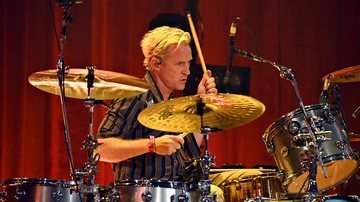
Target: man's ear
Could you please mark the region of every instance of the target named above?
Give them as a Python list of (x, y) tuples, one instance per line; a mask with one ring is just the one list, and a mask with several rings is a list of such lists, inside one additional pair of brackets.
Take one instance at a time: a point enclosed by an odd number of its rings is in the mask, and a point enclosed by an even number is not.
[(162, 62), (161, 58), (157, 57), (152, 57), (150, 63), (153, 70), (159, 70), (159, 67)]

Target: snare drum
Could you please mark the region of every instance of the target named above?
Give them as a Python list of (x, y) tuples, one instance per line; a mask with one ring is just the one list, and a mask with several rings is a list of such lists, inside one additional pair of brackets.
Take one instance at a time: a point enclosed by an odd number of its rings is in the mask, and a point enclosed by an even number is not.
[[(317, 104), (304, 107), (308, 116), (315, 125), (316, 129), (315, 137), (324, 139), (319, 147), (321, 157), (328, 176), (326, 179), (319, 164), (317, 168), (317, 185), (319, 191), (326, 190), (343, 182), (354, 174), (358, 168), (358, 156), (352, 150), (348, 138), (344, 121), (338, 106), (326, 104)], [(289, 193), (302, 193), (306, 191), (308, 184), (309, 169), (305, 166), (306, 162), (302, 157), (308, 150), (307, 146), (294, 143), (294, 137), (303, 134), (308, 134), (309, 130), (304, 123), (305, 121), (302, 111), (298, 109), (283, 116), (277, 121), (270, 125), (267, 129), (263, 137), (268, 152), (272, 153), (279, 169), (281, 169), (284, 176), (284, 185)]]
[(183, 182), (176, 181), (154, 180), (127, 180), (125, 181), (118, 181), (114, 183), (114, 188), (120, 192), (120, 201), (130, 201), (138, 202), (146, 201), (157, 202), (170, 201), (168, 202), (177, 201), (198, 201), (200, 196), (196, 191), (188, 192), (187, 188)]
[(74, 182), (62, 180), (46, 179), (19, 178), (18, 178), (13, 178), (4, 182), (2, 185), (4, 196), (3, 201), (21, 201), (25, 202), (33, 201), (40, 202), (59, 201), (76, 202), (80, 201), (79, 195), (72, 190), (75, 184)]
[(224, 192), (225, 201), (231, 201), (229, 202), (238, 201), (242, 201), (254, 199), (254, 200), (279, 199), (284, 191), (280, 180), (275, 173), (266, 173), (258, 175), (252, 176), (248, 176), (244, 178), (240, 179), (234, 179), (224, 182), (221, 186)]

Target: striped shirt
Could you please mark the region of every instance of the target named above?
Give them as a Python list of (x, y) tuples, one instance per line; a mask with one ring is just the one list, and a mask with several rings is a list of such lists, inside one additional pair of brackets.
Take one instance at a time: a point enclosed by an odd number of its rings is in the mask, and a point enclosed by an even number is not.
[[(150, 135), (157, 137), (164, 135), (165, 132), (149, 129), (138, 122), (137, 118), (140, 112), (148, 106), (158, 103), (164, 100), (150, 73), (148, 71), (145, 76), (146, 81), (150, 84), (150, 90), (145, 93), (136, 96), (115, 100), (108, 111), (99, 128), (97, 138), (118, 137), (124, 139), (130, 139), (149, 138)], [(189, 134), (184, 138), (185, 142), (182, 148), (172, 155), (158, 155), (155, 153), (148, 153), (128, 159), (118, 163), (113, 164), (113, 168), (115, 173), (115, 180), (155, 179), (164, 180), (177, 180), (184, 169), (185, 163), (190, 161), (194, 158), (198, 158), (200, 154), (200, 150), (193, 134)], [(166, 132), (167, 135), (172, 133)]]

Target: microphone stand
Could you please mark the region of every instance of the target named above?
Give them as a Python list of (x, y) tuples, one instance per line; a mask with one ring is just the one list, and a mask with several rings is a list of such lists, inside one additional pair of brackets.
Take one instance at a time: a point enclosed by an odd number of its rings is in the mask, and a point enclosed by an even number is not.
[(317, 169), (317, 164), (319, 163), (321, 167), (325, 177), (328, 177), (327, 173), (324, 166), (320, 153), (319, 144), (321, 140), (317, 141), (315, 134), (315, 123), (308, 117), (300, 94), (295, 77), (289, 68), (271, 61), (265, 59), (253, 54), (234, 48), (234, 54), (239, 55), (252, 60), (263, 63), (272, 65), (278, 69), (280, 73), (280, 77), (291, 82), (294, 88), (299, 106), (304, 116), (304, 121), (305, 127), (311, 129), (308, 131), (310, 139), (309, 141), (308, 138), (303, 139), (307, 142), (307, 146), (310, 152), (308, 161), (309, 165), (309, 185), (307, 189), (308, 194), (304, 197), (306, 201), (312, 201), (319, 194), (316, 181)]
[(69, 128), (69, 127), (66, 109), (65, 94), (65, 77), (68, 72), (68, 67), (65, 67), (64, 62), (64, 58), (62, 54), (63, 52), (64, 46), (66, 39), (66, 33), (67, 27), (69, 23), (73, 19), (73, 15), (69, 13), (69, 11), (72, 5), (72, 3), (68, 3), (70, 4), (59, 4), (64, 10), (63, 14), (62, 29), (62, 36), (60, 41), (61, 43), (59, 56), (57, 66), (57, 75), (59, 84), (60, 94), (60, 99), (61, 103), (62, 111), (64, 126), (64, 134), (67, 148), (70, 166), (71, 173), (71, 177), (74, 172), (74, 170), (75, 172), (70, 139)]

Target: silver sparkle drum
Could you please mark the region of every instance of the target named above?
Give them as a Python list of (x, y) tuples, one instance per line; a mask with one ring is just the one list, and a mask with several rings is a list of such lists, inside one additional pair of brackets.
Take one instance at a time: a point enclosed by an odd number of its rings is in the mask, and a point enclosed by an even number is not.
[(233, 179), (226, 181), (222, 183), (221, 188), (224, 192), (225, 201), (233, 202), (237, 201), (266, 200), (271, 200), (280, 199), (281, 195), (284, 191), (280, 180), (275, 173), (266, 173), (258, 175), (250, 176), (240, 179)]
[(2, 201), (18, 201), (27, 202), (31, 201), (42, 202), (56, 201), (76, 202), (80, 201), (79, 195), (73, 190), (75, 183), (70, 181), (49, 179), (23, 178), (13, 178), (9, 179), (2, 184), (2, 191), (3, 195), (2, 197)]
[(115, 182), (114, 186), (120, 193), (120, 197), (119, 201), (134, 202), (142, 202), (146, 201), (157, 202), (168, 202), (177, 201), (181, 202), (194, 201), (198, 201), (200, 194), (196, 191), (192, 191), (190, 192), (183, 182), (176, 181), (156, 180), (127, 180), (125, 181), (119, 181)]
[[(320, 164), (317, 168), (317, 185), (319, 191), (326, 190), (343, 182), (352, 176), (358, 170), (358, 156), (352, 150), (348, 138), (345, 125), (340, 110), (337, 106), (326, 104), (314, 104), (316, 105), (304, 106), (308, 116), (314, 124), (316, 130), (315, 135), (319, 145), (320, 155), (327, 173), (329, 177), (325, 177)], [(306, 128), (305, 119), (301, 110), (298, 109), (283, 116), (278, 120), (270, 125), (267, 129), (263, 137), (268, 152), (273, 154), (278, 167), (283, 175), (283, 183), (289, 193), (302, 193), (307, 190), (309, 170), (305, 157), (309, 147), (298, 142), (299, 138), (309, 133), (309, 128)]]
[(335, 195), (327, 195), (329, 196), (324, 196), (321, 200), (321, 202), (360, 202), (360, 200), (358, 196), (354, 195), (345, 196)]

